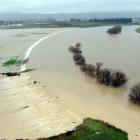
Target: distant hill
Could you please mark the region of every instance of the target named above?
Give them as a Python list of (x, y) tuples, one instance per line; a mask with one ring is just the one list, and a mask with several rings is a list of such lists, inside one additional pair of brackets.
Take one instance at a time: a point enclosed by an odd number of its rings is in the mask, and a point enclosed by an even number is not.
[(140, 18), (140, 12), (98, 12), (94, 13), (66, 13), (50, 14), (32, 14), (16, 13), (0, 13), (0, 20), (8, 21), (9, 20), (13, 20), (11, 21), (18, 20), (22, 20), (26, 21), (35, 20), (43, 20), (51, 18), (62, 20), (68, 20), (72, 18), (80, 18), (84, 19), (85, 17), (85, 19), (94, 18), (125, 18), (123, 17), (128, 18)]

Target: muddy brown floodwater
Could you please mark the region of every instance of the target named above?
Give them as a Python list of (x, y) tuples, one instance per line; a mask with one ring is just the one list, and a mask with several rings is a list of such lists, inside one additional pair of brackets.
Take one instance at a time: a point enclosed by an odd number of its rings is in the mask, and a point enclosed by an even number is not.
[[(1, 104), (1, 114), (3, 113), (2, 118), (0, 114), (0, 121), (3, 122), (3, 128), (2, 135), (7, 129), (7, 134), (12, 135), (9, 130), (13, 130), (14, 136), (18, 134), (21, 136), (24, 131), (24, 136), (30, 133), (30, 127), (33, 131), (31, 136), (35, 137), (37, 134), (34, 132), (40, 128), (41, 131), (38, 132), (39, 136), (44, 135), (45, 131), (49, 134), (63, 132), (65, 125), (73, 120), (78, 124), (83, 118), (88, 117), (96, 118), (110, 123), (128, 132), (130, 140), (140, 140), (140, 107), (132, 104), (128, 101), (129, 88), (134, 84), (140, 80), (140, 73), (139, 75), (140, 67), (139, 63), (140, 57), (140, 34), (136, 33), (135, 30), (138, 26), (124, 26), (121, 34), (115, 35), (110, 35), (106, 33), (106, 30), (111, 27), (105, 27), (87, 28), (83, 29), (79, 28), (67, 28), (65, 32), (45, 40), (33, 49), (28, 66), (28, 68), (36, 68), (36, 70), (14, 81), (11, 79), (1, 79), (0, 93), (6, 93), (6, 95), (2, 94), (0, 95), (8, 101), (14, 102), (13, 107), (10, 103), (11, 108), (7, 109), (9, 104)], [(127, 74), (129, 81), (127, 85), (123, 88), (112, 88), (99, 85), (96, 81), (92, 80), (84, 75), (74, 63), (72, 59), (72, 54), (68, 52), (68, 47), (78, 42), (82, 43), (82, 49), (88, 63), (102, 62), (105, 67), (121, 70)], [(0, 45), (0, 53), (1, 57), (25, 54), (29, 46), (45, 35), (44, 33), (52, 33), (66, 29), (35, 29), (33, 30), (17, 30), (10, 34), (7, 39), (0, 37), (2, 41)], [(4, 123), (4, 112), (6, 115), (5, 109), (14, 111), (13, 119), (16, 123), (15, 128), (6, 129), (8, 123)], [(45, 117), (49, 111), (51, 114), (49, 119), (53, 120), (58, 114), (58, 118), (56, 122), (58, 130), (54, 129), (54, 125), (49, 122), (52, 132), (45, 128), (47, 124), (48, 118)], [(26, 95), (24, 89), (19, 87), (20, 83), (29, 83), (28, 78), (33, 81), (38, 81), (41, 83), (34, 87), (26, 87)], [(16, 107), (16, 102), (10, 93), (10, 88), (14, 88), (13, 92), (20, 93), (16, 91), (16, 87), (22, 94), (15, 97), (20, 98), (20, 102), (18, 102)], [(16, 108), (28, 103), (33, 107), (26, 110), (28, 112), (17, 112)], [(52, 114), (53, 110), (50, 111), (46, 109), (48, 102), (52, 103), (54, 107), (56, 114)], [(20, 118), (20, 114), (27, 116), (23, 117), (16, 122), (16, 117)], [(57, 99), (59, 107), (55, 104), (53, 99)], [(24, 128), (21, 127), (22, 123), (21, 122), (24, 118)], [(69, 126), (71, 127), (66, 127), (66, 130), (71, 129), (74, 125)], [(31, 95), (28, 100), (28, 93), (29, 95), (31, 89)], [(20, 125), (20, 132), (16, 130)], [(63, 127), (58, 125), (63, 123)], [(9, 35), (9, 30), (6, 31)], [(23, 101), (24, 95), (25, 93), (25, 98)], [(42, 100), (45, 102), (41, 104)], [(33, 123), (31, 120), (33, 116)], [(27, 131), (24, 130), (28, 127)], [(51, 108), (51, 105), (47, 107)], [(42, 115), (39, 115), (40, 111)], [(6, 121), (10, 123), (10, 120)], [(30, 126), (27, 125), (29, 122)], [(25, 115), (27, 113), (30, 115)], [(43, 99), (44, 98), (46, 102)]]

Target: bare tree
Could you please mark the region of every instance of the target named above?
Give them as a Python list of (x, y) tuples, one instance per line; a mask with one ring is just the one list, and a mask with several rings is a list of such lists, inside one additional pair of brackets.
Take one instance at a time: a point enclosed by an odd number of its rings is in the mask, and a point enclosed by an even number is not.
[(98, 62), (97, 64), (96, 62), (96, 69), (95, 67), (96, 71), (96, 77), (98, 77), (100, 73), (101, 69), (101, 68), (103, 64)]
[(127, 75), (120, 71), (115, 71), (112, 73), (111, 80), (111, 85), (115, 87), (117, 87), (125, 85), (128, 80), (126, 76)]
[(140, 105), (140, 83), (139, 83), (135, 85), (130, 89), (129, 98), (129, 99), (132, 103)]
[(109, 86), (111, 82), (111, 70), (106, 68), (107, 69), (102, 69), (99, 74), (98, 79), (97, 79), (99, 83), (103, 84), (107, 86)]

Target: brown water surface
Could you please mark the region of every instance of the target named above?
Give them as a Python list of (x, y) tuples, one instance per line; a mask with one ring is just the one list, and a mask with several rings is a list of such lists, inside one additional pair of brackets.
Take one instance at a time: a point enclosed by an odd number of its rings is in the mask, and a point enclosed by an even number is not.
[[(140, 55), (140, 35), (135, 32), (136, 26), (125, 26), (121, 34), (115, 35), (107, 35), (106, 30), (110, 27), (102, 27), (83, 29), (72, 29), (52, 38), (45, 41), (39, 45), (39, 47), (34, 49), (31, 55), (30, 60), (29, 66), (39, 69), (36, 72), (32, 73), (32, 77), (46, 83), (47, 87), (51, 94), (51, 96), (56, 97), (74, 112), (79, 114), (79, 116), (86, 117), (91, 117), (104, 120), (116, 126), (125, 130), (129, 133), (129, 138), (133, 140), (140, 140), (140, 107), (131, 104), (128, 99), (129, 88), (134, 84), (140, 80), (140, 75), (139, 73), (140, 69), (139, 65)], [(89, 63), (102, 62), (105, 67), (121, 70), (127, 74), (129, 81), (127, 85), (123, 88), (117, 88), (105, 87), (100, 85), (95, 81), (85, 76), (80, 71), (78, 67), (74, 65), (72, 58), (72, 54), (68, 53), (68, 47), (75, 44), (77, 42), (81, 42), (84, 55)]]

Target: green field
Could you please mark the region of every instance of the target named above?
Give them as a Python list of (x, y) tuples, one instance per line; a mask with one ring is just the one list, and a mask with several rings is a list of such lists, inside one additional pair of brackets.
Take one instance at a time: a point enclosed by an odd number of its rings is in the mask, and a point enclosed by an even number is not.
[(41, 138), (37, 140), (128, 140), (128, 134), (125, 132), (119, 129), (115, 128), (115, 127), (101, 121), (92, 119), (90, 118), (88, 118), (84, 120), (83, 124), (79, 125), (74, 131), (68, 132), (64, 134), (61, 134), (61, 135), (49, 138)]
[[(87, 28), (91, 27), (104, 26), (108, 26), (117, 25), (115, 24), (117, 23), (103, 23), (99, 22), (101, 23), (98, 22), (94, 23), (96, 22), (81, 21), (69, 21), (67, 22), (63, 22), (49, 23), (50, 24), (46, 23), (29, 23), (21, 24), (20, 26), (15, 24), (7, 25), (0, 25), (0, 29), (21, 29), (36, 28), (58, 28), (63, 27), (61, 28), (66, 27), (72, 27)], [(128, 23), (124, 24), (123, 23), (121, 24), (117, 24), (118, 25), (133, 25), (131, 24), (126, 24)]]

